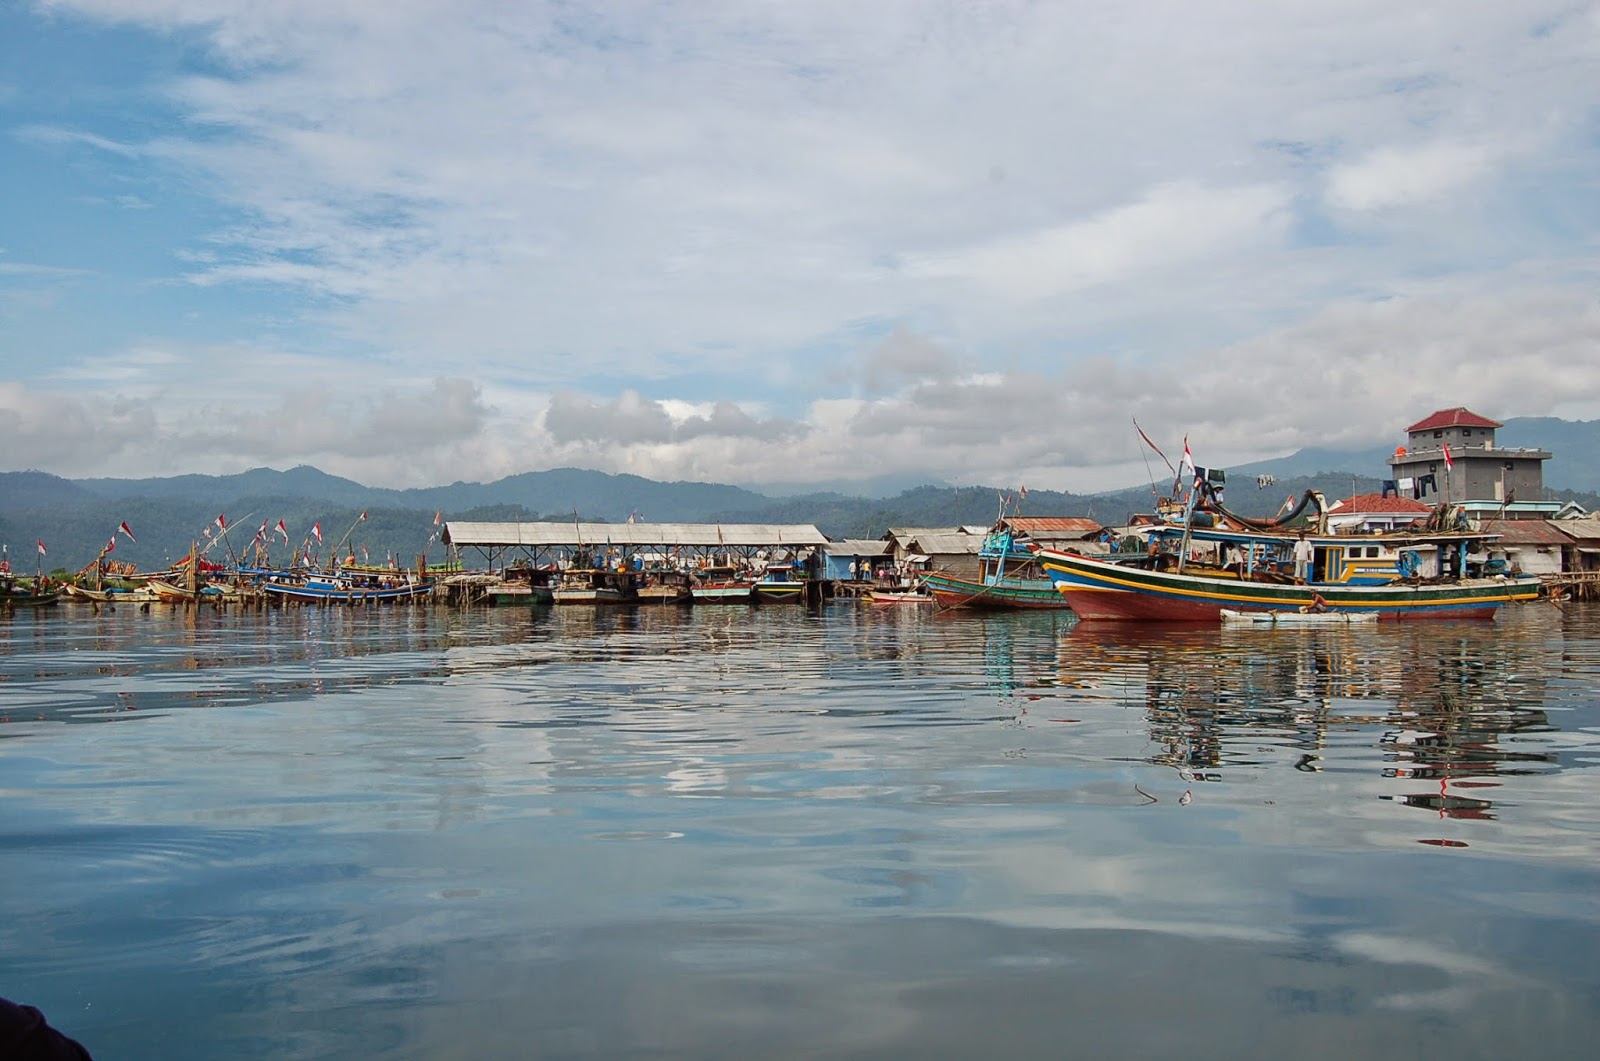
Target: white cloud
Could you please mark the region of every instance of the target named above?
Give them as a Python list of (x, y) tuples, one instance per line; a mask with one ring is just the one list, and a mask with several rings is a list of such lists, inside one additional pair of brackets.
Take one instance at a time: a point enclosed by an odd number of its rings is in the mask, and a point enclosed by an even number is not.
[(1335, 207), (1358, 211), (1377, 210), (1437, 202), (1457, 190), (1472, 184), (1489, 172), (1504, 152), (1486, 145), (1444, 142), (1405, 148), (1387, 148), (1376, 150), (1349, 164), (1334, 167), (1329, 176), (1328, 199)]
[[(153, 315), (116, 336), (116, 310), (82, 312), (96, 282), (121, 295), (115, 258), (0, 267), (0, 326), (45, 337), (7, 362), (18, 392), (0, 446), (70, 474), (194, 469), (197, 415), (213, 463), (307, 462), (383, 485), (497, 476), (555, 464), (750, 483), (893, 472), (1080, 488), (1122, 486), (1141, 469), (1129, 422), (1182, 425), (1214, 451), (1248, 459), (1311, 445), (1371, 443), (1441, 404), (1468, 404), (1495, 418), (1595, 407), (1594, 315), (1582, 295), (1595, 271), (1596, 151), (1587, 123), (1600, 54), (1595, 20), (1552, 0), (1513, 5), (1331, 0), (1268, 9), (1240, 0), (1113, 6), (1086, 4), (648, 2), (621, 6), (426, 0), (377, 5), (351, 0), (55, 0), (40, 21), (40, 45), (72, 46), (50, 27), (70, 18), (174, 36), (191, 49), (142, 93), (165, 100), (173, 121), (108, 121), (58, 105), (29, 121), (27, 85), (12, 93), (21, 149), (64, 166), (146, 167), (106, 223), (158, 230), (187, 304), (233, 324), (232, 342), (197, 343), (183, 322)], [(40, 435), (23, 404), (75, 412), (118, 400), (144, 412), (89, 447), (54, 445)], [(176, 191), (204, 196), (205, 239), (159, 230)], [(228, 318), (240, 291), (256, 299), (254, 316)]]
[(1034, 300), (1091, 287), (1122, 282), (1139, 282), (1151, 274), (1189, 267), (1251, 247), (1272, 247), (1281, 240), (1289, 222), (1287, 189), (1263, 186), (1208, 191), (1185, 184), (1154, 189), (1137, 202), (1115, 207), (1082, 221), (1010, 238), (968, 251), (914, 259), (907, 264), (912, 275), (973, 281), (983, 286), (991, 296), (1012, 300)]

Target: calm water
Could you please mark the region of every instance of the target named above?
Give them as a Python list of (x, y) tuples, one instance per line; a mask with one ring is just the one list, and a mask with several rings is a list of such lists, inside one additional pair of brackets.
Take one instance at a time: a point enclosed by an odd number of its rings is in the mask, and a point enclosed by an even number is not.
[(285, 610), (258, 614), (55, 610), (0, 619), (0, 995), (35, 1004), (103, 1059), (653, 1057), (1593, 1057), (1600, 1025), (1600, 608), (1517, 607), (1497, 622), (1282, 631), (1073, 623), (1069, 615), (943, 615), (842, 605), (654, 611)]

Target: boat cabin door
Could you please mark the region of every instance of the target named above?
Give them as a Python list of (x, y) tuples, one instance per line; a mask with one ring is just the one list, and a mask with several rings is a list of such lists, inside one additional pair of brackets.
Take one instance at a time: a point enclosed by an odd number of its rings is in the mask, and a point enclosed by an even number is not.
[(1342, 582), (1345, 576), (1344, 551), (1342, 547), (1332, 547), (1320, 546), (1314, 549), (1311, 569), (1308, 573), (1308, 582)]

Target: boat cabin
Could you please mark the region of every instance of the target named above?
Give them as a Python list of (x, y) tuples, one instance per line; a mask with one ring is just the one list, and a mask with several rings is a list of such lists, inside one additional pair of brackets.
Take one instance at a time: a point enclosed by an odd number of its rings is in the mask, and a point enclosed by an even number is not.
[[(1314, 547), (1308, 582), (1327, 585), (1382, 585), (1404, 580), (1503, 574), (1509, 572), (1503, 556), (1487, 548), (1481, 538), (1462, 536), (1426, 540), (1412, 535), (1382, 539), (1320, 535), (1307, 537)], [(1188, 535), (1188, 555), (1181, 555), (1185, 535), (1182, 527), (1160, 526), (1149, 531), (1148, 565), (1164, 571), (1199, 566), (1231, 572), (1241, 579), (1274, 581), (1292, 581), (1295, 571), (1293, 552), (1297, 537), (1252, 534), (1215, 528), (1192, 528)]]

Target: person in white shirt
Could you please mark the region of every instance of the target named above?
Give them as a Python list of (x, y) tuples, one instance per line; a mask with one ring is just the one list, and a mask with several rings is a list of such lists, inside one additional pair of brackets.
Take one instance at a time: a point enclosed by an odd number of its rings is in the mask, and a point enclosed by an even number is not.
[(1309, 579), (1311, 564), (1314, 553), (1313, 545), (1302, 532), (1293, 548), (1293, 555), (1296, 579), (1303, 582)]

